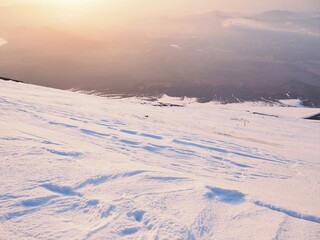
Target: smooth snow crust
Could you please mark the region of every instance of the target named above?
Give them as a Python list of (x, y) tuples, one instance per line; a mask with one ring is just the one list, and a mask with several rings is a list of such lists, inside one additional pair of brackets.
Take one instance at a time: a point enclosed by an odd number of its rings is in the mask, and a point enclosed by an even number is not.
[[(202, 104), (188, 101), (185, 107), (158, 107), (152, 102), (136, 99), (113, 99), (11, 82), (0, 82), (0, 239), (255, 239), (320, 239), (320, 169), (319, 146), (320, 127), (319, 122), (304, 120), (303, 116), (318, 113), (320, 109), (273, 107), (250, 103), (223, 105), (212, 103)], [(162, 99), (171, 102), (166, 96)]]

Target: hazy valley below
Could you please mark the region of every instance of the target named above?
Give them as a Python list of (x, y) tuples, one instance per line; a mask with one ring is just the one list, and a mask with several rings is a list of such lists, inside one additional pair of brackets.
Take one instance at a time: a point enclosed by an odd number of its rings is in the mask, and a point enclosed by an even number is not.
[[(150, 17), (150, 20), (136, 21), (116, 27), (106, 26), (98, 29), (82, 28), (78, 30), (74, 26), (71, 31), (68, 26), (54, 25), (49, 22), (46, 26), (38, 24), (26, 26), (17, 18), (17, 22), (0, 26), (0, 35), (7, 43), (0, 47), (0, 71), (1, 75), (18, 79), (30, 83), (63, 89), (93, 90), (105, 93), (113, 93), (135, 95), (158, 95), (164, 93), (173, 96), (195, 97), (202, 101), (219, 100), (223, 102), (235, 102), (245, 100), (300, 98), (309, 106), (320, 106), (320, 54), (319, 41), (320, 37), (319, 26), (320, 12), (304, 12), (272, 11), (255, 14), (225, 13), (216, 11), (202, 14), (179, 17)], [(0, 8), (0, 13), (9, 10), (6, 8)], [(6, 18), (5, 14), (0, 17), (2, 23)]]

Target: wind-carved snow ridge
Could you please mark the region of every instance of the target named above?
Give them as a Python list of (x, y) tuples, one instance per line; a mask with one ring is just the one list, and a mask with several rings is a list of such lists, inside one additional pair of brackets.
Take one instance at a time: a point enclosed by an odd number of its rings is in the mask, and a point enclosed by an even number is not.
[(247, 103), (224, 105), (213, 103), (202, 104), (188, 100), (175, 99), (164, 96), (161, 100), (171, 107), (160, 107), (151, 102), (136, 98), (114, 99), (9, 82), (0, 82), (0, 239), (206, 239), (273, 239), (319, 239), (320, 209), (319, 162), (317, 142), (320, 131), (320, 125), (303, 117), (318, 113), (319, 109), (300, 108), (260, 105), (256, 103)]
[[(230, 190), (212, 187), (206, 187), (211, 191), (207, 193), (206, 192), (205, 197), (211, 200), (214, 199), (218, 199), (218, 201), (224, 202), (224, 203), (236, 205), (244, 203), (246, 201), (245, 196), (246, 195), (236, 190)], [(267, 208), (273, 211), (277, 211), (278, 212), (283, 213), (291, 217), (308, 221), (318, 223), (320, 223), (320, 218), (315, 216), (302, 214), (297, 212), (279, 207), (259, 201), (254, 201), (254, 204), (258, 206)]]
[(320, 217), (316, 217), (316, 216), (302, 214), (291, 210), (289, 210), (279, 207), (268, 204), (258, 201), (257, 201), (254, 203), (258, 206), (264, 207), (274, 211), (280, 212), (285, 214), (291, 217), (317, 223), (320, 223)]

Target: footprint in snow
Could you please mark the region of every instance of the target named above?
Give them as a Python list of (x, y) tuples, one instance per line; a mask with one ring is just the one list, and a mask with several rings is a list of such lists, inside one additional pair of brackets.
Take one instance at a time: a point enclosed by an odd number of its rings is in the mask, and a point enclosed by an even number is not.
[(136, 222), (140, 222), (142, 221), (145, 214), (145, 211), (136, 210), (138, 211), (128, 212), (127, 215), (128, 217), (133, 218)]
[(140, 229), (139, 227), (133, 227), (131, 228), (127, 228), (120, 231), (120, 235), (123, 236), (132, 235), (138, 232)]
[(34, 207), (41, 206), (46, 204), (51, 200), (58, 197), (57, 195), (52, 195), (54, 196), (41, 197), (37, 198), (29, 199), (24, 200), (21, 202), (22, 206), (27, 207)]

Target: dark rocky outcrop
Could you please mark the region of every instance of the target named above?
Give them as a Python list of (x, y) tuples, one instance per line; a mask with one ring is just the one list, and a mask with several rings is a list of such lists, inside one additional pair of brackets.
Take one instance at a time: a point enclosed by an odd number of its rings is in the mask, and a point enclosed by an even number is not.
[(0, 76), (0, 80), (9, 81), (11, 81), (19, 83), (26, 83), (24, 82), (23, 81), (10, 78)]
[(306, 118), (304, 119), (311, 120), (320, 120), (320, 113), (317, 114)]

